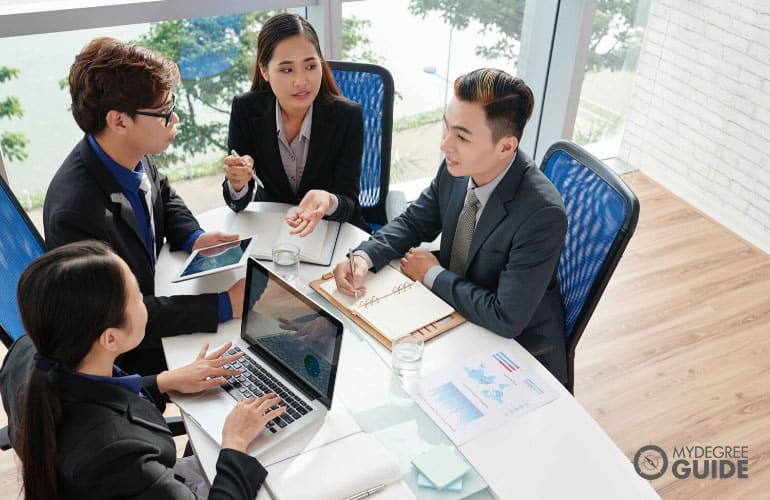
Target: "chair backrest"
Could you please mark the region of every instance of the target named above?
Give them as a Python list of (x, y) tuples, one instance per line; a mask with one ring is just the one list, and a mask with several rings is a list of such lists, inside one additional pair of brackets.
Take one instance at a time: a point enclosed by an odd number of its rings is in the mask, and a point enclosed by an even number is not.
[(35, 227), (32, 223), (5, 181), (0, 177), (0, 339), (8, 347), (13, 341), (24, 333), (18, 310), (16, 298), (16, 288), (20, 275), (32, 260), (44, 252), (44, 241)]
[(560, 193), (565, 204), (568, 220), (568, 230), (558, 266), (561, 294), (565, 309), (568, 380), (568, 389), (572, 392), (574, 380), (574, 355), (576, 346), (589, 320), (635, 229), (639, 214), (639, 203), (637, 197), (614, 171), (580, 147), (570, 142), (560, 141), (549, 147), (540, 167)]
[(387, 224), (386, 205), (389, 184), (393, 118), (394, 88), (393, 78), (388, 70), (378, 65), (338, 61), (328, 61), (340, 90), (344, 96), (362, 105), (364, 124), (364, 145), (360, 185), (361, 189), (359, 199), (365, 221), (374, 227)]

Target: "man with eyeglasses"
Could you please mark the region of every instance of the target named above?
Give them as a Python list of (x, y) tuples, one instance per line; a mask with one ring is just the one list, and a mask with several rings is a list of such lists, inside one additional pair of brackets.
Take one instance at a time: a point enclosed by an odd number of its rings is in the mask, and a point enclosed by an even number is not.
[(175, 97), (171, 90), (181, 79), (176, 65), (151, 51), (110, 38), (98, 38), (89, 43), (76, 57), (69, 74), (73, 117), (86, 135), (74, 148), (52, 179), (45, 198), (43, 219), (46, 244), (49, 250), (73, 241), (92, 239), (104, 241), (127, 263), (138, 280), (149, 315), (145, 338), (139, 348), (124, 354), (117, 363), (129, 373), (154, 374), (166, 369), (160, 337), (195, 332), (216, 332), (218, 323), (241, 316), (244, 284), (241, 279), (226, 292), (193, 296), (155, 297), (154, 276), (156, 259), (165, 241), (175, 250), (183, 249), (187, 251), (237, 239), (237, 235), (203, 231), (183, 201), (156, 167), (151, 155), (162, 153), (174, 140), (179, 117), (174, 113)]

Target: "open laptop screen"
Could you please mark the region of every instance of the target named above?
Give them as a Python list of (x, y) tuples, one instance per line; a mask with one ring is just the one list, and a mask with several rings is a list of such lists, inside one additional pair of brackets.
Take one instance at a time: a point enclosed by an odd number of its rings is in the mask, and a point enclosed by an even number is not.
[(342, 337), (342, 324), (330, 314), (293, 287), (279, 278), (261, 263), (252, 258), (248, 263), (246, 290), (241, 336), (253, 352), (266, 361), (299, 387), (308, 390), (324, 404), (330, 408)]

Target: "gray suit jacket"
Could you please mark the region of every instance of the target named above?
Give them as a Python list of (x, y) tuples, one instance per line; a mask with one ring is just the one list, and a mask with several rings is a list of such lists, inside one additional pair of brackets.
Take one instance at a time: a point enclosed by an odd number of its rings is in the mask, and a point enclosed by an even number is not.
[(519, 150), (512, 166), (493, 192), (477, 224), (470, 247), (464, 277), (448, 270), (456, 225), (466, 194), (468, 177), (452, 177), (443, 162), (431, 184), (405, 212), (378, 231), (371, 239), (358, 247), (371, 257), (376, 272), (392, 259), (401, 257), (409, 248), (434, 239), (443, 232), (438, 260), (447, 270), (441, 272), (434, 281), (432, 291), (452, 306), (468, 320), (507, 338), (515, 338), (526, 347), (538, 346), (536, 357), (562, 382), (566, 382), (566, 364), (564, 314), (556, 271), (567, 228), (567, 220), (562, 200), (554, 187), (525, 153)]

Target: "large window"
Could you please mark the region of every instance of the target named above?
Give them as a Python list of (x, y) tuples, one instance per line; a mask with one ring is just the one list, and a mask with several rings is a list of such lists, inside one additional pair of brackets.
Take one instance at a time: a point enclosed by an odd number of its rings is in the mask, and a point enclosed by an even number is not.
[(394, 130), (390, 182), (395, 183), (433, 176), (442, 158), (439, 148), (443, 125), (442, 117), (447, 101), (452, 98), (451, 84), (459, 74), (481, 67), (496, 67), (515, 74), (525, 1), (482, 2), (459, 0), (440, 2), (425, 0), (368, 0), (343, 4), (343, 18), (362, 27), (362, 32), (368, 40), (368, 51), (363, 53), (349, 50), (345, 43), (351, 39), (343, 37), (343, 56), (355, 60), (381, 64), (391, 72), (395, 81)]
[(632, 93), (644, 28), (649, 10), (649, 0), (617, 0), (613, 1), (598, 2), (591, 34), (585, 74), (574, 128), (573, 141), (586, 147), (597, 156), (604, 159), (614, 157), (617, 153), (620, 143)]
[(39, 208), (53, 173), (82, 135), (68, 110), (70, 99), (66, 78), (74, 57), (87, 42), (98, 36), (112, 36), (144, 45), (172, 59), (179, 65), (182, 82), (177, 90), (177, 114), (181, 117), (177, 137), (173, 145), (157, 159), (160, 167), (184, 193), (185, 181), (200, 178), (194, 183), (195, 195), (186, 197), (193, 211), (209, 208), (215, 199), (221, 204), (221, 194), (218, 187), (221, 175), (221, 161), (226, 153), (226, 136), (231, 96), (247, 90), (254, 64), (256, 33), (269, 12), (162, 22), (0, 39), (1, 64), (7, 68), (8, 79), (0, 86), (0, 99), (12, 98), (19, 112), (0, 123), (4, 133), (15, 142), (4, 147), (9, 179), (17, 196), (29, 211)]
[[(572, 85), (568, 78), (557, 78), (546, 86), (550, 47), (560, 3), (553, 0), (526, 1), (424, 0), (332, 0), (309, 6), (310, 0), (240, 0), (232, 2), (210, 2), (206, 0), (102, 0), (29, 3), (13, 0), (0, 0), (0, 132), (3, 136), (7, 174), (18, 197), (30, 210), (40, 206), (52, 174), (82, 135), (68, 111), (69, 97), (65, 79), (74, 56), (90, 38), (106, 35), (137, 41), (165, 54), (179, 64), (184, 80), (179, 92), (178, 108), (182, 123), (177, 141), (159, 161), (195, 213), (220, 204), (221, 160), (224, 154), (230, 98), (248, 87), (253, 66), (256, 35), (263, 19), (276, 9), (292, 9), (307, 14), (321, 35), (326, 57), (380, 63), (393, 73), (396, 93), (391, 183), (415, 180), (415, 185), (432, 176), (441, 160), (440, 145), (444, 107), (452, 96), (451, 83), (460, 74), (481, 67), (496, 67), (523, 76), (536, 92), (536, 109), (522, 142), (529, 153), (536, 152), (534, 137), (562, 110), (539, 117), (541, 103), (556, 87)], [(633, 42), (617, 66), (590, 65), (584, 85), (575, 137), (580, 142), (590, 142), (619, 134), (616, 116), (621, 115), (631, 90), (628, 72), (635, 68)], [(645, 0), (599, 2), (597, 21), (603, 9), (618, 8), (625, 16), (610, 15), (609, 28), (591, 50), (599, 54), (609, 46), (607, 60), (616, 60), (618, 52), (607, 42), (624, 37), (622, 18), (634, 26), (642, 24)], [(115, 19), (142, 24), (111, 26)], [(243, 10), (256, 7), (265, 11), (242, 14)], [(565, 22), (580, 25), (572, 15)], [(627, 82), (622, 90), (616, 80)]]

